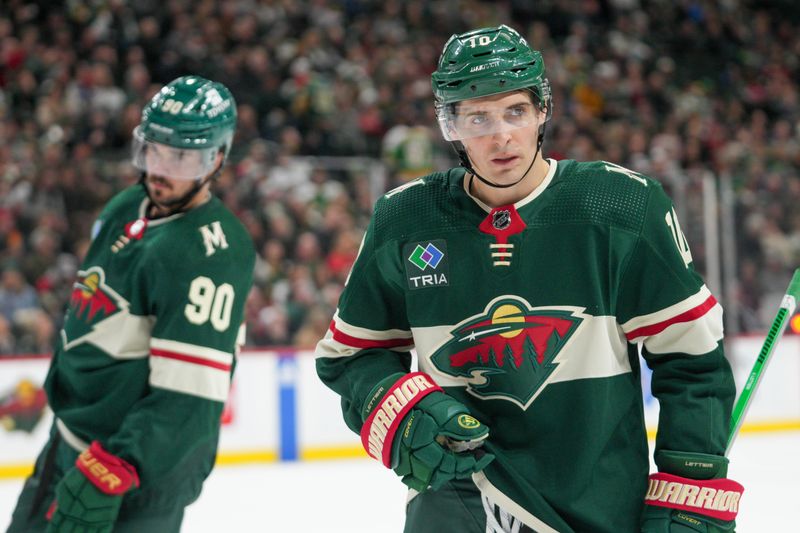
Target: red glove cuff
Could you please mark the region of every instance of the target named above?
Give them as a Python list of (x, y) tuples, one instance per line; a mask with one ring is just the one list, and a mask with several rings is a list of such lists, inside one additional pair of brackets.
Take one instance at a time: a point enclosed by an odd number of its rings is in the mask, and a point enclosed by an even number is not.
[(391, 468), (391, 453), (394, 436), (402, 420), (415, 404), (431, 392), (443, 390), (427, 374), (420, 372), (408, 373), (398, 380), (387, 392), (365, 421), (361, 431), (362, 444), (370, 456), (382, 462), (387, 468)]
[(645, 500), (646, 504), (691, 512), (727, 521), (735, 520), (738, 511), (740, 499), (744, 490), (742, 485), (729, 479), (696, 480), (664, 473), (656, 473), (649, 476), (649, 485)]
[(76, 467), (102, 492), (109, 495), (121, 495), (130, 489), (132, 485), (139, 487), (139, 478), (135, 468), (130, 464), (122, 459), (104, 450), (98, 441), (93, 441), (90, 447), (79, 455), (76, 461)]

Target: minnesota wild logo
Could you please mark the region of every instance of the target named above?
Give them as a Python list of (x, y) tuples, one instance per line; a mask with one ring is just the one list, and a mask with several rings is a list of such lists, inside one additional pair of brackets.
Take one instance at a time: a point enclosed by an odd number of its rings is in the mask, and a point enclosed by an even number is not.
[(102, 315), (106, 317), (116, 311), (117, 307), (105, 290), (102, 270), (98, 269), (96, 270), (92, 269), (79, 278), (74, 284), (70, 300), (71, 307), (74, 311), (76, 316), (87, 322), (92, 322), (98, 312), (102, 311)]
[(46, 394), (42, 388), (29, 379), (21, 379), (11, 390), (0, 394), (0, 426), (9, 431), (22, 431), (28, 433), (32, 433), (43, 416), (47, 402)]
[(547, 308), (543, 307), (532, 308), (524, 299), (514, 296), (502, 296), (489, 303), (483, 313), (464, 320), (450, 332), (450, 338), (432, 354), (431, 361), (438, 370), (453, 377), (466, 377), (468, 391), (478, 397), (488, 399), (505, 399), (525, 410), (544, 388), (558, 365), (558, 355), (582, 322), (579, 310), (562, 307)]
[(127, 310), (128, 303), (105, 283), (105, 273), (101, 267), (93, 267), (88, 270), (78, 272), (78, 280), (74, 283), (70, 299), (70, 306), (64, 329), (62, 333), (66, 339), (65, 344), (72, 345), (96, 328), (105, 320), (117, 314), (121, 310)]

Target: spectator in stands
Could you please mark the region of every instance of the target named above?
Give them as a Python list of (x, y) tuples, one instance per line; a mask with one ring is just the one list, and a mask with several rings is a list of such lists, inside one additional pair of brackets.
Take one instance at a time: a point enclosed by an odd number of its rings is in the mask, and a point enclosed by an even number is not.
[(17, 353), (26, 354), (47, 354), (52, 353), (55, 330), (54, 324), (50, 316), (41, 309), (33, 308), (19, 311), (15, 322), (17, 334), (15, 349)]
[(0, 314), (9, 322), (13, 325), (16, 325), (22, 313), (33, 310), (37, 310), (39, 302), (34, 288), (26, 281), (20, 269), (14, 265), (11, 264), (4, 267), (0, 279)]
[(5, 356), (15, 354), (16, 350), (15, 343), (15, 336), (13, 335), (10, 322), (2, 315), (0, 315), (0, 356)]
[[(784, 286), (800, 255), (800, 222), (791, 215), (800, 198), (800, 131), (794, 127), (800, 117), (800, 66), (793, 54), (800, 46), (800, 9), (785, 2), (499, 2), (460, 0), (449, 2), (333, 2), (155, 3), (86, 4), (79, 9), (43, 10), (37, 2), (22, 0), (0, 6), (0, 150), (0, 260), (38, 265), (25, 275), (41, 277), (60, 256), (31, 249), (43, 211), (58, 219), (59, 252), (75, 256), (100, 207), (116, 192), (139, 179), (126, 160), (126, 148), (140, 108), (162, 84), (189, 71), (227, 79), (244, 110), (230, 167), (219, 178), (229, 183), (223, 200), (242, 218), (259, 247), (273, 237), (283, 242), (287, 267), (299, 261), (293, 254), (298, 235), (309, 230), (318, 236), (323, 258), (329, 256), (340, 232), (363, 231), (377, 193), (424, 173), (426, 168), (449, 166), (433, 159), (454, 157), (439, 138), (417, 128), (433, 123), (428, 80), (441, 47), (436, 36), (482, 25), (509, 23), (521, 28), (534, 48), (545, 49), (557, 114), (548, 135), (547, 157), (587, 159), (605, 157), (695, 192), (704, 171), (732, 181), (738, 220), (737, 254), (748, 259), (739, 263), (741, 295), (756, 293), (748, 268), (769, 272)], [(304, 156), (366, 156), (387, 161), (386, 181), (376, 184), (359, 169), (332, 170)], [(685, 226), (697, 262), (704, 263), (702, 222)], [(781, 210), (768, 214), (778, 227), (746, 221), (777, 205)], [(47, 311), (64, 306), (68, 289), (46, 289), (62, 299)], [(748, 329), (767, 326), (755, 317), (739, 325)], [(313, 281), (318, 301), (330, 288)], [(749, 301), (741, 304), (769, 307), (769, 301)], [(750, 318), (767, 314), (754, 309)]]

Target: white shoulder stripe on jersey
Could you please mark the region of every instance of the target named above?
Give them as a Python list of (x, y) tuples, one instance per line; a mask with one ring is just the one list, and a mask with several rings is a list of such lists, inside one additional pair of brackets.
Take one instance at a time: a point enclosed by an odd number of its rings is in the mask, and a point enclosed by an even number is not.
[(221, 402), (225, 402), (228, 396), (230, 385), (230, 371), (176, 359), (160, 357), (150, 357), (150, 373), (149, 382), (151, 386)]
[(622, 329), (626, 334), (640, 328), (663, 322), (697, 307), (704, 303), (712, 295), (706, 285), (703, 285), (697, 293), (675, 304), (661, 310), (648, 314), (635, 317), (622, 324)]
[(412, 333), (408, 330), (395, 329), (383, 330), (374, 330), (356, 326), (347, 323), (339, 317), (338, 308), (333, 318), (336, 329), (350, 336), (366, 340), (384, 340), (400, 338), (412, 338)]
[(202, 359), (226, 365), (231, 365), (233, 360), (233, 354), (204, 346), (191, 344), (167, 339), (151, 338), (151, 348), (175, 353)]
[(644, 339), (644, 346), (652, 354), (678, 353), (685, 353), (691, 355), (703, 355), (717, 348), (717, 344), (723, 337), (722, 307), (716, 303), (706, 314), (692, 321), (672, 324), (662, 331)]

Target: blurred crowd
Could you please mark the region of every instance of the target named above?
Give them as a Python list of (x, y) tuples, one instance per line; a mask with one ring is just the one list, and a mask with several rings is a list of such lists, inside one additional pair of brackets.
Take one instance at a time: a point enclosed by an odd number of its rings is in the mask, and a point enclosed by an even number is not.
[[(97, 211), (115, 192), (139, 180), (127, 158), (130, 135), (142, 107), (160, 86), (181, 74), (197, 74), (226, 83), (239, 103), (239, 124), (231, 158), (214, 189), (250, 230), (259, 254), (254, 285), (247, 304), (248, 344), (310, 347), (325, 333), (371, 212), (377, 192), (456, 161), (435, 127), (429, 78), (445, 40), (453, 33), (506, 22), (519, 29), (543, 55), (554, 92), (554, 119), (549, 123), (544, 148), (547, 157), (611, 161), (682, 187), (689, 208), (704, 176), (733, 186), (735, 217), (735, 229), (738, 321), (734, 329), (754, 331), (770, 324), (776, 294), (782, 294), (791, 271), (800, 263), (800, 100), (800, 8), (788, 0), (510, 0), (493, 2), (473, 0), (230, 0), (45, 1), (3, 0), (0, 13), (0, 354), (50, 352)], [(704, 243), (695, 244), (700, 215), (683, 224), (701, 272), (705, 266)], [(372, 158), (387, 171), (381, 181), (364, 166), (325, 162), (354, 156)]]

